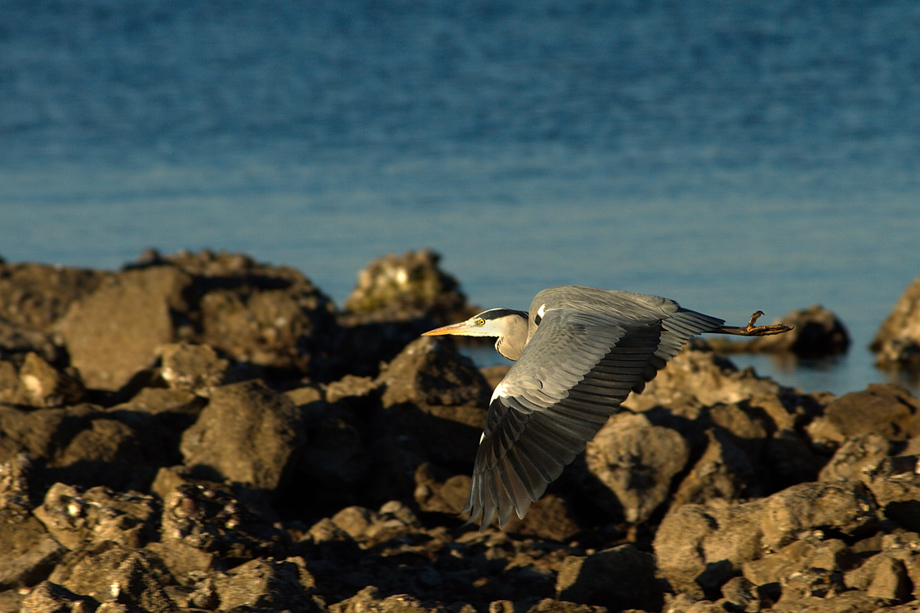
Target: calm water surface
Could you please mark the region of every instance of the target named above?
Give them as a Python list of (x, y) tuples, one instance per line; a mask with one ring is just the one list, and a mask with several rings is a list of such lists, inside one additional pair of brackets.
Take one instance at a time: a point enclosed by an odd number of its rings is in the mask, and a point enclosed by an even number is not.
[(298, 267), (341, 305), (361, 268), (380, 254), (434, 247), (475, 304), (526, 308), (536, 291), (554, 284), (574, 283), (660, 294), (740, 324), (757, 308), (772, 318), (818, 302), (839, 314), (855, 341), (850, 353), (836, 362), (806, 365), (739, 357), (736, 362), (806, 390), (852, 391), (888, 377), (874, 369), (865, 345), (920, 267), (920, 7), (909, 1), (835, 3), (617, 2), (320, 2), (10, 1), (0, 0), (0, 255), (10, 261), (37, 261), (115, 269), (152, 246), (164, 251), (207, 248), (249, 252), (259, 260)]

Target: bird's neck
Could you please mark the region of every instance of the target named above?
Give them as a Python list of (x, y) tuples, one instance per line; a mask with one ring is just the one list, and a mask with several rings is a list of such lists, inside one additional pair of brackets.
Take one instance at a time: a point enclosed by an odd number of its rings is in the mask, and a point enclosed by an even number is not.
[(498, 338), (495, 344), (495, 348), (498, 353), (507, 359), (514, 361), (518, 359), (527, 343), (528, 331), (528, 321), (526, 313), (521, 313), (510, 318), (508, 328), (505, 335)]

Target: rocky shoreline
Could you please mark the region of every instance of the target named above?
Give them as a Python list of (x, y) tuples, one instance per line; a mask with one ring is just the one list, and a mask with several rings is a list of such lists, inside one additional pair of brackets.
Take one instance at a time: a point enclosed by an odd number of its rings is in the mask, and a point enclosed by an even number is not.
[[(734, 367), (721, 353), (741, 350), (784, 351), (806, 356), (845, 351), (850, 339), (831, 312), (813, 306), (790, 315), (797, 333), (728, 347), (695, 342), (615, 415), (528, 514), (502, 531), (464, 526), (460, 516), (488, 399), (506, 366), (480, 370), (448, 340), (418, 338), (419, 332), (477, 312), (429, 250), (381, 258), (367, 267), (342, 310), (297, 270), (258, 263), (240, 254), (150, 252), (118, 272), (0, 263), (0, 611), (59, 612), (302, 611), (589, 612), (914, 611), (920, 599), (920, 401), (899, 385), (876, 385), (842, 396), (803, 393)], [(920, 279), (895, 307), (873, 344), (881, 364), (911, 368), (920, 354)]]

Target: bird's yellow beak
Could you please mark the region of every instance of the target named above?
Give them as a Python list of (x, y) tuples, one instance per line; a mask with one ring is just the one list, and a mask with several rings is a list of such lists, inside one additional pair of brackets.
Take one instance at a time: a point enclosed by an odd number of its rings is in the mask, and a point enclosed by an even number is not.
[(462, 334), (470, 328), (468, 322), (459, 322), (461, 323), (452, 324), (434, 329), (423, 333), (421, 336), (430, 336), (445, 335)]

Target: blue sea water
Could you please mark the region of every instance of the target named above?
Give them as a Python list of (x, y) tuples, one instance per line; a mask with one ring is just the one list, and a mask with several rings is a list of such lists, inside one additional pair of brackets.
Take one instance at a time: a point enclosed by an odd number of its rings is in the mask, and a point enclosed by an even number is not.
[(365, 264), (386, 253), (432, 246), (475, 304), (526, 308), (536, 290), (566, 282), (655, 293), (740, 324), (757, 308), (770, 319), (818, 302), (840, 315), (855, 342), (848, 356), (830, 363), (804, 364), (753, 357), (734, 360), (791, 386), (844, 393), (891, 377), (874, 369), (866, 345), (901, 293), (920, 270), (920, 6), (909, 0), (733, 2), (721, 0), (652, 1), (326, 1), (0, 0), (0, 255), (6, 259), (116, 269), (148, 248), (246, 251), (262, 261), (298, 267), (341, 305)]

